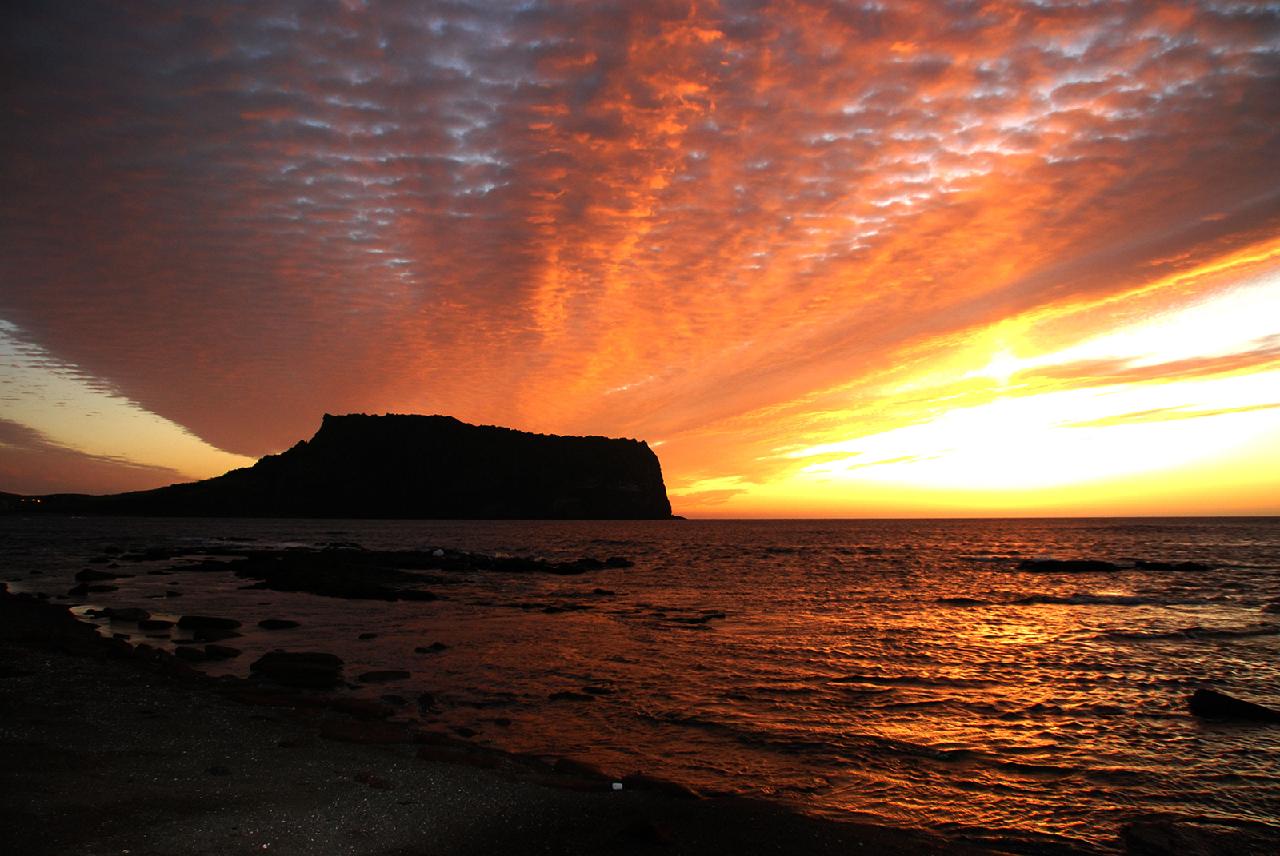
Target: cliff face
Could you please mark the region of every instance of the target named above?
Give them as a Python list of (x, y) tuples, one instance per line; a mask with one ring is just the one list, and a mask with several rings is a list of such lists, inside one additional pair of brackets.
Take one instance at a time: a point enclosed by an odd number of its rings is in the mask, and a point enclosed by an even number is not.
[(47, 510), (165, 515), (523, 519), (666, 519), (672, 515), (657, 457), (643, 441), (543, 435), (490, 426), (473, 426), (445, 416), (325, 416), (317, 435), (278, 455), (264, 457), (253, 466), (200, 482), (105, 497), (46, 497)]

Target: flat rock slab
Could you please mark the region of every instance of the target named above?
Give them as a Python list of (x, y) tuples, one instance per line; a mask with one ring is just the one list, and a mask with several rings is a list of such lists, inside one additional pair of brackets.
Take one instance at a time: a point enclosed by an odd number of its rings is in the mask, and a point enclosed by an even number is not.
[(262, 656), (249, 667), (252, 672), (286, 686), (326, 689), (337, 685), (341, 678), (343, 661), (335, 655), (322, 652), (295, 652), (273, 651)]

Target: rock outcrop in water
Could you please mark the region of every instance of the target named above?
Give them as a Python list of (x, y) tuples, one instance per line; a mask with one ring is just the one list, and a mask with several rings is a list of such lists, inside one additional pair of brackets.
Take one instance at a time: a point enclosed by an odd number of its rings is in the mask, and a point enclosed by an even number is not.
[(1188, 698), (1188, 707), (1194, 715), (1207, 718), (1254, 721), (1259, 722), (1280, 723), (1280, 711), (1211, 690), (1202, 688), (1197, 690)]
[(207, 480), (146, 491), (98, 497), (64, 494), (30, 499), (20, 504), (22, 511), (190, 516), (323, 517), (473, 519), (668, 519), (672, 517), (658, 459), (645, 442), (627, 439), (541, 435), (499, 427), (470, 425), (446, 416), (384, 415), (325, 416), (317, 435), (280, 454), (263, 457), (253, 466)]

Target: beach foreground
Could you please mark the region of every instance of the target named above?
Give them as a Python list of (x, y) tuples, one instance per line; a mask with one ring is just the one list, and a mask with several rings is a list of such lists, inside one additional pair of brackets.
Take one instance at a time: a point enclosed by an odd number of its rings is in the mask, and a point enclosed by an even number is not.
[(9, 796), (0, 808), (0, 831), (9, 852), (101, 854), (314, 854), (615, 853), (987, 853), (991, 850), (911, 831), (803, 817), (773, 804), (729, 798), (696, 798), (655, 782), (619, 791), (585, 771), (475, 748), (439, 735), (396, 733), (383, 722), (351, 715), (318, 695), (239, 692), (173, 661), (99, 636), (60, 607), (5, 593), (0, 600), (0, 725), (1, 787)]

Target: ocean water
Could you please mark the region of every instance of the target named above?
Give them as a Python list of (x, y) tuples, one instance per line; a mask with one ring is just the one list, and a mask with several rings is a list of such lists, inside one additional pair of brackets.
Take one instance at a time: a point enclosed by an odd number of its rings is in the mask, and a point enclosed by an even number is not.
[[(641, 770), (704, 790), (765, 796), (819, 815), (933, 829), (965, 839), (1021, 842), (1025, 850), (1052, 850), (1057, 843), (1104, 852), (1117, 850), (1120, 825), (1139, 817), (1280, 825), (1280, 726), (1201, 722), (1187, 713), (1185, 698), (1201, 685), (1280, 707), (1280, 518), (891, 521), (466, 522), (172, 520), (168, 519), (0, 518), (0, 575), (13, 589), (46, 592), (78, 607), (139, 606), (170, 619), (188, 613), (231, 616), (244, 622), (241, 657), (206, 667), (213, 673), (245, 674), (258, 654), (275, 648), (330, 651), (345, 659), (348, 679), (373, 669), (406, 669), (410, 679), (351, 690), (361, 696), (433, 694), (433, 710), (404, 709), (436, 727), (473, 729), (477, 741), (509, 750), (579, 758), (621, 774)], [(448, 548), (549, 558), (626, 556), (635, 566), (570, 576), (468, 572), (428, 586), (441, 601), (387, 603), (245, 589), (246, 581), (220, 570), (149, 576), (217, 548), (317, 546), (333, 541), (386, 549)], [(106, 548), (181, 547), (188, 557), (123, 565), (119, 590), (66, 599), (73, 575)], [(1055, 574), (1017, 570), (1018, 560), (1040, 556), (1209, 563), (1215, 570), (1123, 570), (1115, 573)], [(255, 627), (260, 618), (296, 619), (299, 629), (268, 632)], [(103, 621), (103, 631), (143, 636), (136, 626)], [(436, 654), (413, 653), (435, 641), (449, 646)], [(168, 646), (173, 638), (162, 633), (146, 642)]]

